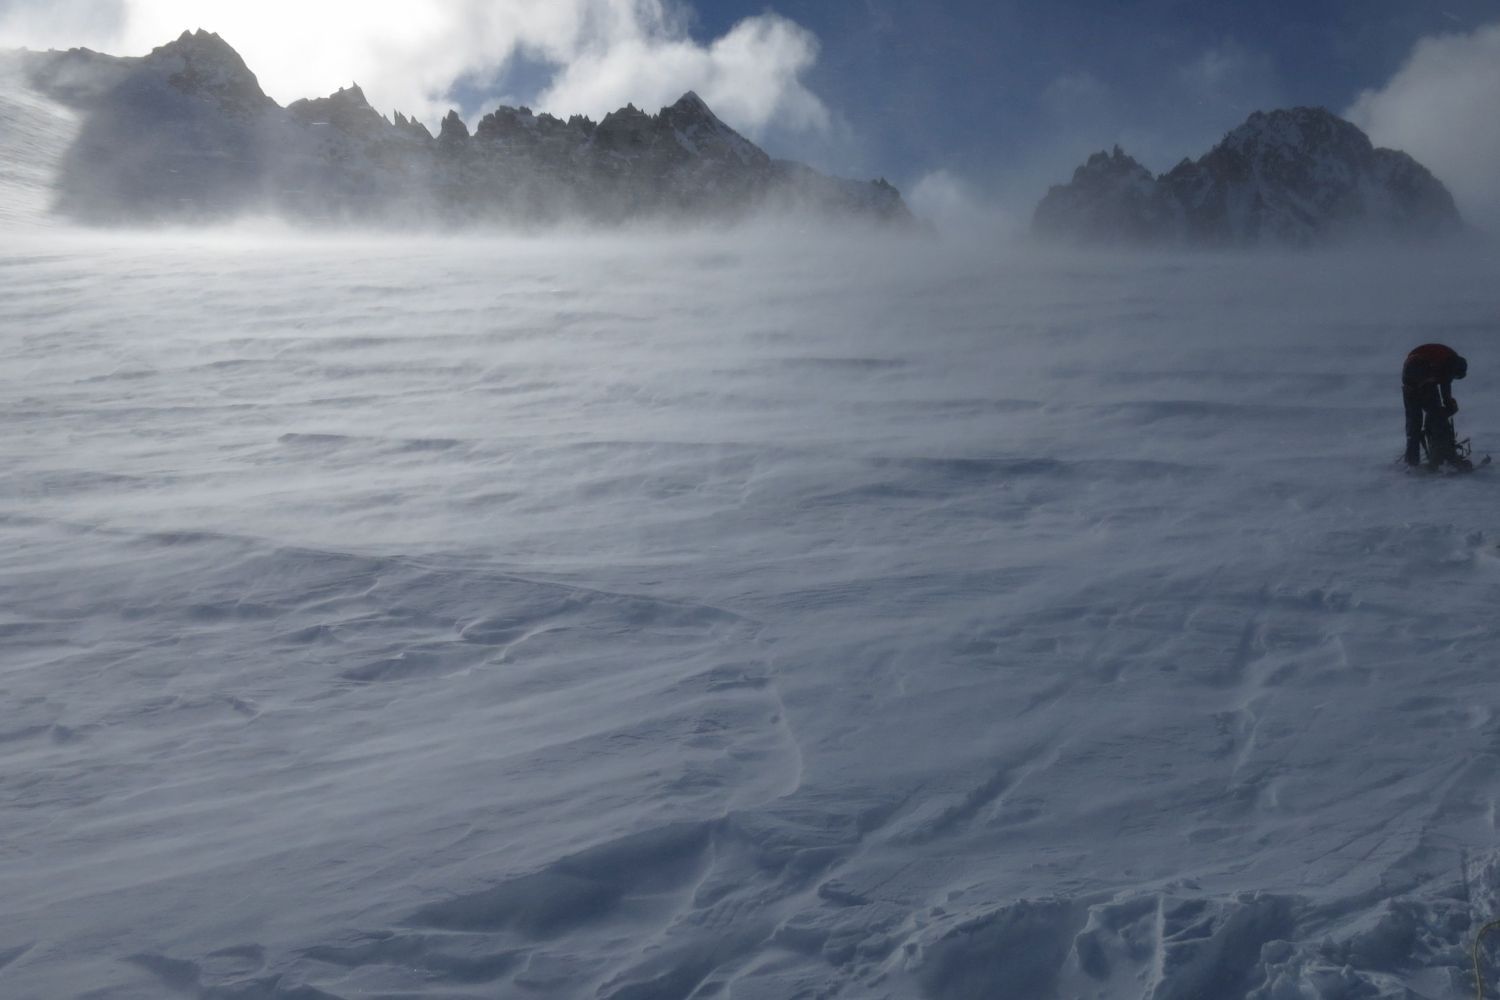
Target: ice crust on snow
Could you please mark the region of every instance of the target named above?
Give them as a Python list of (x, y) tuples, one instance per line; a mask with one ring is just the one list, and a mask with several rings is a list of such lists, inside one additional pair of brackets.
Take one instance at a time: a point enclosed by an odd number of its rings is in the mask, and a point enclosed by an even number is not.
[(1493, 608), (1500, 583), (1491, 479), (1401, 476), (1397, 369), (1412, 343), (1446, 339), (1477, 360), (1460, 419), (1483, 441), (1500, 417), (1479, 362), (1500, 304), (1491, 259), (1444, 255), (1272, 258), (1053, 256), (903, 242), (762, 243), (747, 234), (486, 240), (305, 240), (269, 233), (143, 236), (11, 231), (0, 248), (0, 408), (11, 430), (0, 445), (0, 829), (0, 994), (21, 998), (472, 996), (905, 1000), (1408, 1000), (1472, 996), (1468, 948), (1478, 924), (1500, 913)]

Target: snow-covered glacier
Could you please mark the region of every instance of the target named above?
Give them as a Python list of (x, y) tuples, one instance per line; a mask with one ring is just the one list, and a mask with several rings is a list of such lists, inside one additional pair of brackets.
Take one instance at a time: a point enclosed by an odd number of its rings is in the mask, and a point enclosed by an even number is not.
[(1495, 474), (1415, 478), (1400, 471), (1399, 363), (1411, 345), (1442, 339), (1471, 358), (1459, 422), (1481, 453), (1498, 441), (1495, 254), (1114, 257), (788, 229), (447, 239), (256, 230), (127, 234), (10, 226), (0, 254), (0, 995), (15, 998), (396, 998), (1248, 1000), (1473, 996), (1470, 943), (1500, 906), (1496, 840), (1500, 563)]

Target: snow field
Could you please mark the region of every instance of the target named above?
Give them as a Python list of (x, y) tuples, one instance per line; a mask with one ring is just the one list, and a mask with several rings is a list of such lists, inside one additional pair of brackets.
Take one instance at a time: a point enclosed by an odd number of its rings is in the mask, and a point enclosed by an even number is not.
[(787, 232), (469, 240), (302, 236), (262, 231), (134, 236), (15, 232), (0, 248), (0, 538), (0, 829), (0, 991), (8, 996), (793, 998), (1265, 1000), (1471, 996), (1467, 942), (1497, 909), (1494, 658), (1499, 577), (1493, 476), (1429, 479), (1400, 473), (1399, 359), (1415, 343), (1445, 339), (1472, 359), (1460, 426), (1483, 446), (1500, 413), (1487, 388), (1499, 294), (1493, 258), (1397, 255), (1114, 259), (915, 241), (797, 239)]

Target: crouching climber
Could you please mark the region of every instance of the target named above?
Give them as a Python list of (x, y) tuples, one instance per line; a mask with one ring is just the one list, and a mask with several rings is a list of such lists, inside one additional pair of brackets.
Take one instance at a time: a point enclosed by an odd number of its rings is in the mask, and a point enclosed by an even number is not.
[(1459, 408), (1450, 388), (1453, 380), (1467, 377), (1467, 360), (1449, 347), (1441, 344), (1425, 344), (1414, 349), (1407, 355), (1402, 371), (1402, 391), (1406, 423), (1406, 463), (1414, 467), (1422, 462), (1422, 450), (1425, 445), (1427, 465), (1435, 470), (1446, 463), (1462, 470), (1472, 467), (1468, 459), (1458, 454), (1453, 418)]

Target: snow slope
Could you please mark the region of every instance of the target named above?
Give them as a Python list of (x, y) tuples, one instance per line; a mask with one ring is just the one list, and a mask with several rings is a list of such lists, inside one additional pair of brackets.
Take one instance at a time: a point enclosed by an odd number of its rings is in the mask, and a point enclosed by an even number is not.
[(240, 234), (134, 236), (11, 232), (0, 251), (0, 826), (0, 994), (14, 998), (484, 997), (1216, 1000), (1472, 996), (1467, 949), (1477, 922), (1500, 914), (1496, 837), (1500, 565), (1495, 475), (1426, 480), (1401, 474), (1396, 369), (1412, 344), (1445, 339), (1472, 358), (1461, 429), (1495, 441), (1495, 258), (1070, 257), (912, 241), (762, 239), (751, 233), (434, 241)]
[(76, 138), (81, 125), (75, 113), (21, 84), (21, 72), (15, 52), (0, 52), (0, 234), (48, 227), (54, 224), (48, 215), (54, 197), (54, 182), (66, 151)]

